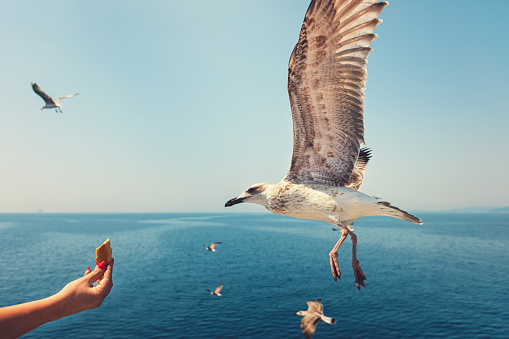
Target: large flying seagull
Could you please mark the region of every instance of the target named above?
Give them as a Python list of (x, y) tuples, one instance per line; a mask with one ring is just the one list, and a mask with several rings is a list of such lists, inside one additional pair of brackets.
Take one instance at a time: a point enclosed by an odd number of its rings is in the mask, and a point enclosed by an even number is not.
[(39, 95), (45, 102), (45, 106), (42, 107), (41, 110), (55, 108), (56, 112), (58, 113), (62, 113), (61, 107), (63, 107), (63, 105), (58, 102), (62, 99), (69, 98), (78, 95), (79, 93), (72, 94), (57, 98), (58, 99), (53, 99), (47, 94), (35, 83), (31, 83), (33, 89), (35, 93)]
[(294, 143), (290, 170), (282, 181), (274, 185), (262, 183), (253, 185), (240, 195), (228, 201), (226, 207), (245, 202), (260, 204), (275, 214), (313, 220), (321, 220), (340, 227), (342, 236), (329, 254), (331, 271), (334, 279), (341, 278), (337, 259), (339, 247), (349, 234), (353, 243), (352, 265), (357, 287), (364, 286), (366, 278), (359, 265), (356, 254), (357, 237), (350, 225), (362, 216), (389, 216), (422, 225), (420, 219), (378, 198), (367, 195), (358, 191), (364, 179), (364, 171), (370, 157), (370, 149), (364, 148), (363, 101), (366, 78), (367, 57), (372, 50), (369, 46), (377, 36), (372, 32), (383, 21), (377, 18), (388, 3), (375, 0), (313, 0), (308, 8), (297, 43), (291, 55), (288, 68), (288, 89), (293, 119)]

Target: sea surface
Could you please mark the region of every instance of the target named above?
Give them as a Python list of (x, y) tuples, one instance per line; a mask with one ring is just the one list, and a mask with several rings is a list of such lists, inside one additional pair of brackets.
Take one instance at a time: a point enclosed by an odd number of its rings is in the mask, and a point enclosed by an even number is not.
[[(307, 309), (306, 301), (321, 298), (326, 315), (338, 319), (335, 326), (319, 323), (314, 338), (509, 338), (509, 214), (443, 214), (421, 213), (422, 226), (390, 218), (371, 217), (358, 220), (354, 225), (358, 239), (358, 259), (367, 279), (365, 289), (356, 290), (351, 263), (351, 242), (348, 238), (339, 250), (339, 263), (343, 278), (336, 283), (331, 276), (328, 254), (340, 235), (327, 223), (295, 219), (268, 214), (40, 214), (0, 214), (0, 307), (46, 297), (57, 292), (69, 282), (83, 275), (88, 265), (95, 266), (95, 249), (109, 237), (115, 260), (113, 276), (114, 287), (100, 308), (83, 312), (44, 325), (28, 334), (24, 338), (302, 338), (299, 316), (293, 315), (298, 311)], [(216, 252), (206, 251), (203, 245), (221, 240)], [(222, 298), (207, 293), (222, 283)]]

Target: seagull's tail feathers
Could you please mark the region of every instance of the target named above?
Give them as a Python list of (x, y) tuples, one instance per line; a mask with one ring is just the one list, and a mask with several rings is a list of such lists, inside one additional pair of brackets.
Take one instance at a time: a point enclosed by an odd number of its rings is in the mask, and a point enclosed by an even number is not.
[(327, 323), (330, 324), (334, 325), (336, 323), (336, 319), (322, 315), (321, 318), (322, 321)]
[(414, 223), (421, 225), (423, 225), (422, 224), (421, 220), (417, 217), (403, 210), (402, 210), (386, 201), (379, 201), (377, 204), (379, 209), (383, 211), (382, 215), (396, 218)]

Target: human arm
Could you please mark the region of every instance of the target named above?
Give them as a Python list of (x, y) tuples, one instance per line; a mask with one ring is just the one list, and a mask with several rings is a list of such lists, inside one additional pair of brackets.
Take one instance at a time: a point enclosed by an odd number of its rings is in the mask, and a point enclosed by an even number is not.
[[(0, 308), (0, 332), (3, 338), (16, 338), (23, 335), (44, 324), (85, 310), (99, 307), (110, 291), (113, 285), (112, 278), (113, 261), (106, 266), (101, 263), (91, 272), (87, 270), (84, 277), (75, 280), (69, 283), (59, 292), (49, 297), (42, 299), (21, 304)], [(96, 286), (92, 285), (97, 281)]]

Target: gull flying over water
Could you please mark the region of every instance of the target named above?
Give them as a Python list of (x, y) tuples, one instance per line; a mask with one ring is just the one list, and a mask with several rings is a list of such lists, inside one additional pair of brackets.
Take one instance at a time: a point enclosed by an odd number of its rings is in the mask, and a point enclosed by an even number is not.
[(35, 83), (31, 83), (33, 89), (45, 102), (45, 106), (42, 107), (41, 110), (55, 108), (56, 112), (58, 113), (62, 113), (61, 107), (63, 107), (63, 106), (59, 101), (59, 100), (72, 97), (78, 95), (79, 93), (72, 94), (57, 98), (58, 99), (53, 99), (47, 94)]
[(303, 334), (306, 339), (311, 339), (313, 336), (316, 329), (317, 324), (321, 321), (330, 324), (334, 325), (336, 323), (336, 319), (328, 317), (323, 314), (323, 305), (320, 298), (316, 300), (308, 301), (308, 311), (300, 311), (295, 314), (297, 315), (304, 316), (301, 320), (301, 329)]
[(220, 292), (222, 289), (224, 285), (224, 283), (223, 283), (217, 287), (214, 291), (212, 291), (208, 289), (207, 290), (211, 295), (215, 295), (219, 297), (223, 296), (222, 295)]
[(357, 288), (364, 287), (366, 278), (359, 265), (356, 253), (357, 237), (351, 227), (354, 221), (363, 216), (389, 216), (422, 225), (420, 219), (379, 198), (370, 196), (358, 191), (363, 182), (366, 165), (371, 157), (370, 149), (364, 148), (363, 101), (366, 78), (367, 58), (372, 50), (369, 45), (378, 36), (372, 33), (382, 21), (377, 17), (388, 3), (375, 0), (313, 0), (308, 8), (297, 43), (291, 55), (288, 68), (288, 89), (292, 113), (294, 137), (293, 154), (289, 171), (283, 180), (274, 185), (262, 183), (253, 185), (237, 197), (227, 201), (226, 207), (246, 202), (262, 205), (275, 214), (298, 218), (324, 221), (340, 227), (341, 237), (329, 254), (331, 271), (335, 281), (341, 276), (337, 258), (340, 246), (349, 234), (353, 243), (352, 264)]
[(221, 244), (223, 243), (221, 242), (214, 242), (209, 246), (205, 244), (202, 246), (205, 246), (207, 251), (211, 251), (215, 252), (216, 251), (215, 249), (216, 245)]

